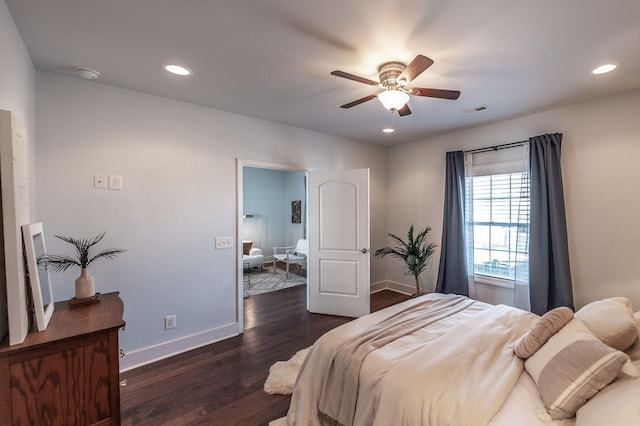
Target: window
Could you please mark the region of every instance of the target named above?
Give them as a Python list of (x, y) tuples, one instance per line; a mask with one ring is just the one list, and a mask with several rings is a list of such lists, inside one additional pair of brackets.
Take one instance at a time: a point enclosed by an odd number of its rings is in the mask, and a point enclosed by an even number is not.
[(528, 240), (529, 214), (529, 201), (528, 180), (524, 179), (523, 172), (513, 173), (472, 177), (473, 205), (473, 257), (474, 274), (484, 275), (511, 280), (515, 280), (516, 264), (528, 261), (528, 248), (523, 246)]
[(474, 280), (511, 286), (518, 279), (528, 276), (528, 246), (530, 202), (528, 173), (523, 171), (524, 158), (508, 161), (499, 161), (506, 156), (492, 152), (470, 155), (466, 162), (466, 196), (467, 248), (469, 269), (473, 268)]

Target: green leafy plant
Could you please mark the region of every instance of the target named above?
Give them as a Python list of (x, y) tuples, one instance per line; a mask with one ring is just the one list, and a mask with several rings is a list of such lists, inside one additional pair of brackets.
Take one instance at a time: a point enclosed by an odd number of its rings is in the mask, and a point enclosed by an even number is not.
[(74, 246), (76, 250), (75, 256), (57, 255), (46, 255), (42, 257), (41, 261), (45, 263), (48, 269), (54, 272), (63, 272), (72, 267), (77, 266), (83, 269), (93, 262), (101, 258), (114, 259), (119, 254), (126, 251), (121, 249), (110, 249), (104, 250), (92, 256), (90, 253), (90, 249), (104, 238), (106, 232), (103, 232), (92, 238), (85, 238), (79, 239), (57, 235), (54, 236)]
[(414, 237), (414, 227), (412, 224), (407, 235), (407, 241), (393, 234), (387, 234), (396, 241), (397, 245), (394, 247), (386, 247), (376, 250), (375, 256), (379, 258), (389, 255), (403, 260), (405, 264), (406, 269), (405, 273), (413, 275), (415, 279), (416, 291), (415, 297), (421, 294), (419, 283), (419, 276), (425, 269), (428, 260), (433, 254), (437, 245), (433, 243), (427, 243), (426, 238), (431, 228), (427, 226)]

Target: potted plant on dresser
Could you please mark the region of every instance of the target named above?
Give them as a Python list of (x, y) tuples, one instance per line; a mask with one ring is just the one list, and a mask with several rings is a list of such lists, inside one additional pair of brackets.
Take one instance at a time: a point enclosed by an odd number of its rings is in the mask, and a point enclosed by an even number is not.
[(96, 295), (94, 278), (88, 273), (87, 268), (90, 264), (99, 259), (113, 259), (126, 250), (112, 248), (101, 251), (93, 256), (91, 253), (91, 248), (100, 242), (104, 237), (107, 232), (103, 232), (92, 238), (76, 238), (57, 235), (54, 236), (74, 246), (75, 250), (75, 256), (59, 255), (46, 255), (42, 257), (41, 262), (45, 263), (48, 269), (54, 272), (62, 272), (77, 266), (81, 268), (81, 274), (75, 281), (75, 299), (79, 301), (93, 299)]

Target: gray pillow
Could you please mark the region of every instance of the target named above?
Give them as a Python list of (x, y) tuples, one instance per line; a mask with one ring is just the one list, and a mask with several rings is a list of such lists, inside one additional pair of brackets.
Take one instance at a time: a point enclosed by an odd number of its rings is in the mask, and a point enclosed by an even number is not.
[(514, 352), (516, 356), (523, 359), (527, 359), (542, 347), (548, 340), (568, 323), (574, 316), (573, 312), (570, 308), (564, 307), (559, 307), (548, 312), (538, 319), (527, 333), (518, 341), (514, 347)]

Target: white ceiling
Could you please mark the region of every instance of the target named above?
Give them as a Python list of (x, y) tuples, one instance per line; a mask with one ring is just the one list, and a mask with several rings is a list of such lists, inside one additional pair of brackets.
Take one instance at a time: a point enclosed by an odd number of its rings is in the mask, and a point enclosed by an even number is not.
[[(84, 66), (101, 71), (98, 82), (345, 137), (383, 145), (400, 143), (604, 95), (640, 88), (640, 0), (480, 0), (141, 0), (5, 0), (37, 69), (72, 75), (74, 66)], [(413, 97), (409, 104), (413, 114), (402, 118), (387, 111), (375, 99), (348, 110), (338, 106), (377, 92), (378, 88), (329, 75), (335, 69), (376, 80), (379, 65), (388, 61), (410, 62), (418, 53), (430, 57), (435, 63), (408, 86), (461, 90), (458, 101)], [(167, 63), (181, 63), (195, 72), (188, 78), (169, 75), (160, 67)], [(606, 60), (622, 63), (617, 72), (593, 77), (589, 70)], [(397, 129), (393, 135), (383, 134), (380, 129), (391, 126)], [(482, 112), (469, 112), (482, 105), (490, 107)]]

